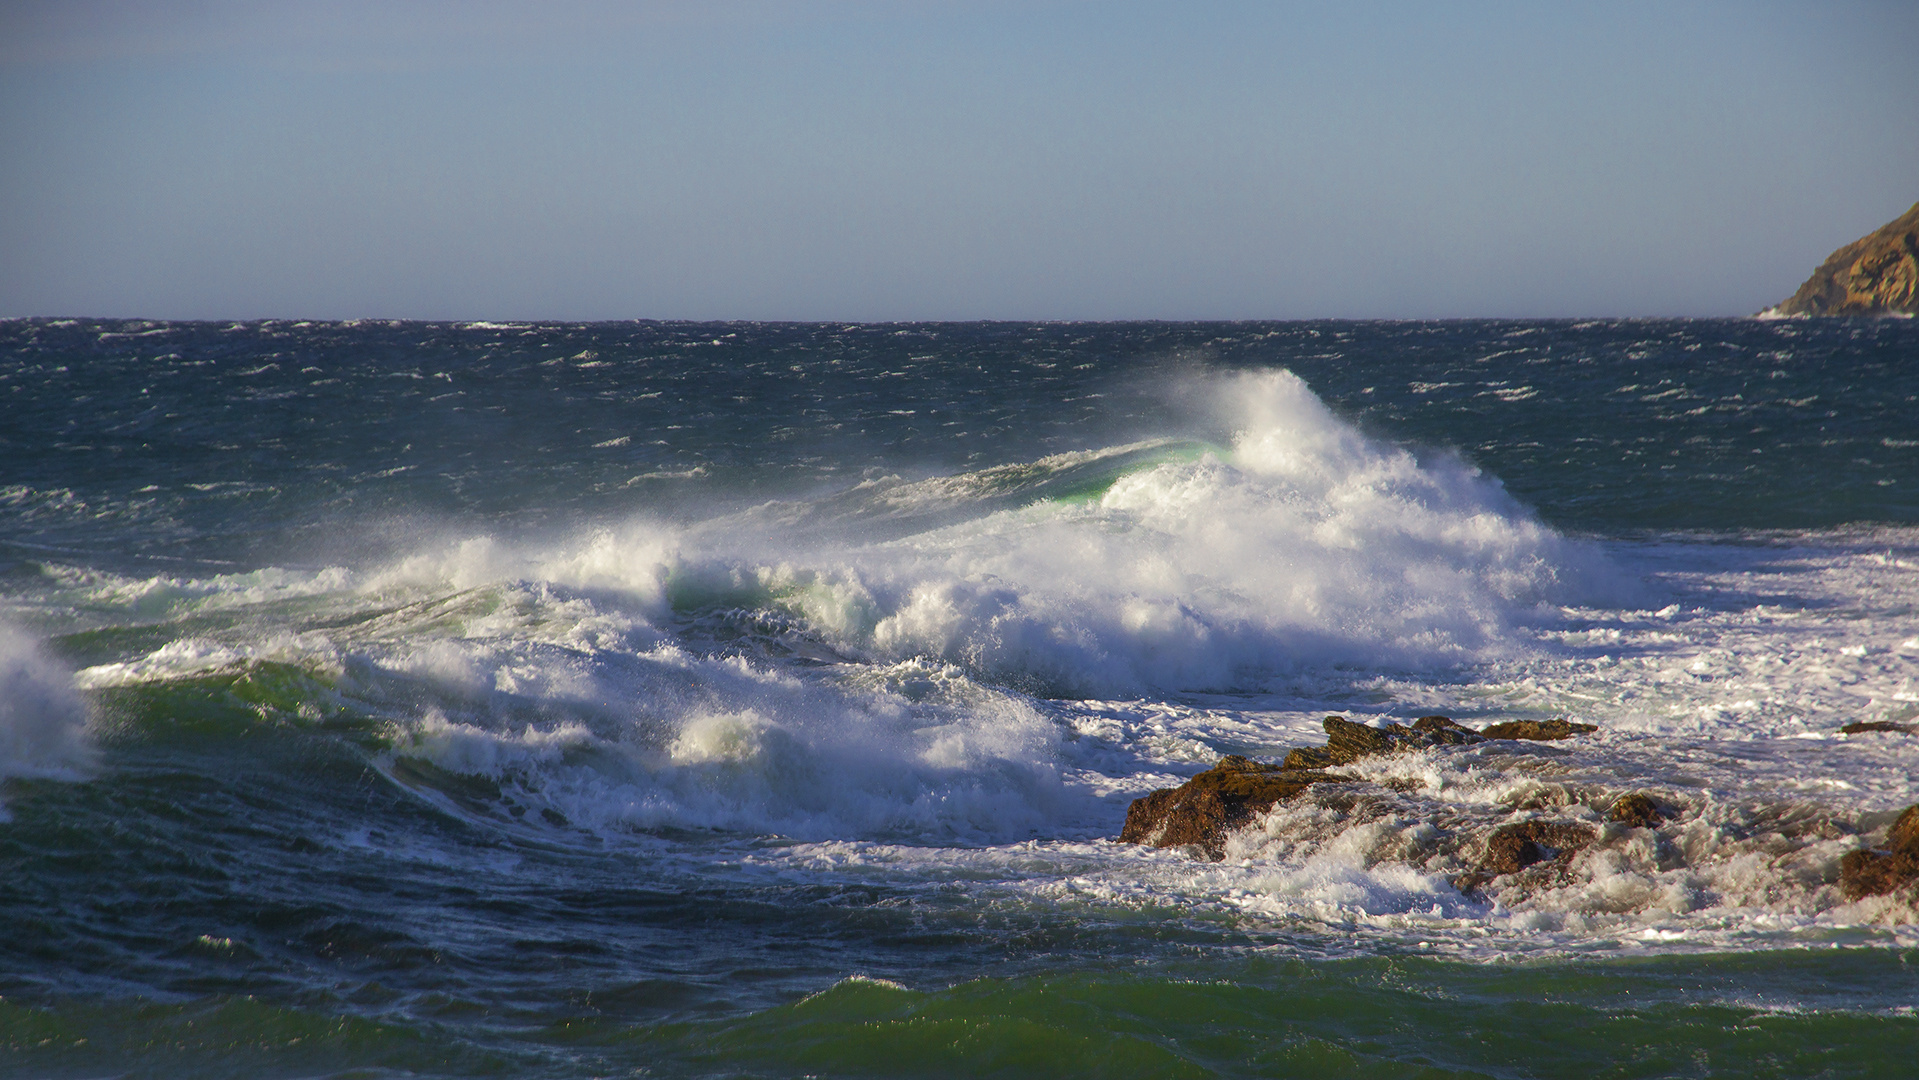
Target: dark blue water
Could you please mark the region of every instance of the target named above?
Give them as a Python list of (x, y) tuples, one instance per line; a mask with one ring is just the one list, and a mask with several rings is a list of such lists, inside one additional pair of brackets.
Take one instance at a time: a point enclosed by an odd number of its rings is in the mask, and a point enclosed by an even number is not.
[(343, 543), (336, 526), (412, 515), (533, 523), (676, 506), (715, 494), (742, 497), (826, 488), (871, 469), (953, 473), (1153, 435), (1230, 436), (1175, 389), (1194, 370), (1288, 367), (1345, 417), (1392, 440), (1463, 453), (1555, 525), (1602, 532), (1652, 528), (1791, 528), (1919, 519), (1918, 361), (1908, 320), (1135, 324), (586, 324), (487, 328), (439, 324), (163, 324), (13, 320), (0, 327), (6, 409), (0, 423), (12, 515), (5, 539), (256, 562)]

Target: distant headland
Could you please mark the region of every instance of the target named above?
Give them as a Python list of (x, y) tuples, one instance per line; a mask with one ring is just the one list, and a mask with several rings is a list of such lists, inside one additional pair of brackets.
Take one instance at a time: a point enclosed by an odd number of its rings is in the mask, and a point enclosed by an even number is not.
[(1836, 250), (1790, 298), (1757, 314), (1763, 318), (1833, 315), (1870, 315), (1919, 314), (1919, 202), (1902, 216), (1872, 233)]

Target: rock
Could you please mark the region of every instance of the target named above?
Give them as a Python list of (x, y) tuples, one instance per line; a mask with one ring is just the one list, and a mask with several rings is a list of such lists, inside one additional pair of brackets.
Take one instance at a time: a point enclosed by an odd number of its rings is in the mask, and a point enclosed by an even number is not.
[(1621, 797), (1612, 805), (1607, 815), (1609, 820), (1634, 827), (1653, 828), (1667, 819), (1667, 815), (1653, 799), (1642, 793), (1633, 793)]
[(1485, 741), (1485, 735), (1460, 725), (1445, 716), (1433, 715), (1421, 717), (1413, 723), (1412, 729), (1423, 734), (1434, 744), (1460, 745)]
[[(1513, 722), (1476, 732), (1443, 716), (1421, 716), (1412, 726), (1390, 723), (1377, 727), (1327, 715), (1321, 723), (1329, 738), (1325, 746), (1292, 749), (1278, 766), (1231, 754), (1179, 787), (1156, 791), (1131, 803), (1119, 841), (1161, 847), (1195, 846), (1213, 860), (1223, 857), (1226, 837), (1281, 801), (1291, 800), (1316, 783), (1357, 784), (1357, 778), (1326, 771), (1367, 757), (1442, 746), (1455, 746), (1484, 742), (1494, 730), (1510, 730), (1504, 738), (1557, 739), (1597, 728), (1562, 720)], [(1423, 789), (1423, 781), (1398, 779), (1381, 786), (1400, 793)], [(1556, 850), (1565, 845), (1546, 843)]]
[(1574, 824), (1529, 821), (1500, 827), (1489, 836), (1486, 854), (1479, 868), (1496, 876), (1517, 872), (1538, 862), (1551, 861), (1569, 861), (1571, 856), (1592, 842), (1598, 833), (1592, 827)]
[(1762, 317), (1919, 313), (1919, 202), (1911, 210), (1873, 233), (1838, 249), (1804, 282), (1792, 297), (1758, 314)]
[(1484, 738), (1493, 739), (1544, 741), (1562, 740), (1578, 734), (1596, 731), (1598, 726), (1559, 719), (1543, 721), (1510, 721), (1492, 725), (1480, 730), (1479, 734)]
[(1392, 753), (1428, 744), (1411, 729), (1398, 724), (1389, 724), (1379, 728), (1347, 720), (1337, 716), (1328, 716), (1321, 723), (1328, 736), (1327, 750), (1340, 765), (1365, 757)]
[(1498, 877), (1518, 873), (1540, 863), (1552, 863), (1554, 869), (1562, 871), (1569, 866), (1573, 857), (1597, 838), (1597, 831), (1591, 827), (1569, 823), (1527, 821), (1499, 827), (1489, 835), (1484, 855), (1473, 872), (1455, 877), (1452, 883), (1463, 892), (1470, 893)]
[(1222, 859), (1226, 837), (1281, 801), (1292, 799), (1315, 783), (1352, 783), (1354, 778), (1313, 770), (1302, 770), (1252, 762), (1240, 755), (1229, 755), (1176, 789), (1162, 789), (1132, 802), (1119, 841), (1161, 847), (1198, 846), (1210, 859)]
[(1339, 716), (1327, 716), (1322, 723), (1329, 740), (1324, 748), (1296, 748), (1287, 755), (1282, 767), (1293, 769), (1322, 769), (1343, 765), (1362, 758), (1442, 745), (1460, 745), (1485, 741), (1481, 735), (1442, 716), (1421, 717), (1410, 727), (1392, 723), (1379, 727), (1353, 722)]
[(1294, 769), (1322, 769), (1349, 763), (1364, 757), (1393, 752), (1419, 744), (1417, 735), (1401, 725), (1393, 724), (1380, 728), (1353, 722), (1339, 716), (1327, 716), (1321, 724), (1328, 735), (1327, 746), (1319, 748), (1298, 748), (1288, 753), (1282, 767)]
[(1889, 829), (1887, 839), (1888, 847), (1895, 850), (1912, 850), (1919, 847), (1919, 803), (1905, 810)]
[(1477, 731), (1454, 722), (1448, 717), (1435, 715), (1418, 718), (1411, 727), (1389, 722), (1380, 728), (1354, 722), (1339, 716), (1327, 716), (1322, 723), (1329, 737), (1326, 747), (1293, 749), (1282, 762), (1285, 769), (1319, 770), (1343, 765), (1362, 758), (1436, 746), (1473, 744), (1491, 739), (1550, 741), (1597, 730), (1597, 726), (1558, 719), (1543, 721), (1508, 721)]
[(1913, 726), (1886, 721), (1867, 721), (1848, 724), (1839, 729), (1841, 733), (1850, 734), (1877, 732), (1904, 733), (1911, 733), (1915, 730)]
[(1855, 901), (1871, 896), (1891, 893), (1919, 878), (1919, 852), (1909, 851), (1887, 853), (1861, 849), (1842, 857), (1840, 868), (1840, 889), (1848, 900)]
[(1868, 896), (1890, 893), (1919, 880), (1919, 803), (1904, 811), (1888, 830), (1885, 849), (1862, 849), (1843, 856), (1840, 866), (1840, 889), (1848, 900), (1858, 900)]
[(1323, 746), (1300, 746), (1286, 753), (1286, 760), (1280, 763), (1281, 769), (1327, 769), (1342, 764)]
[(1281, 767), (1290, 770), (1319, 770), (1333, 767), (1341, 762), (1336, 760), (1328, 748), (1307, 747), (1292, 749), (1283, 760)]

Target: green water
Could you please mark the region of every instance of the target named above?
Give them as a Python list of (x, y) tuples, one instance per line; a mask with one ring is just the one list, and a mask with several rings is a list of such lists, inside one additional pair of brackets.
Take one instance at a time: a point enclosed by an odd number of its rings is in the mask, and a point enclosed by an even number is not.
[[(1919, 1016), (1912, 1007), (1860, 1007), (1864, 1000), (1919, 999), (1919, 952), (1834, 948), (1772, 954), (1483, 965), (1403, 957), (1313, 963), (1252, 956), (1139, 972), (1096, 964), (1073, 974), (974, 980), (931, 991), (853, 977), (794, 1003), (739, 1017), (632, 1023), (621, 1011), (647, 1007), (645, 985), (586, 995), (539, 1023), (449, 999), (437, 1006), (461, 1037), (427, 1019), (406, 1025), (339, 1017), (323, 1001), (305, 1009), (231, 997), (184, 1005), (73, 1003), (44, 1008), (0, 1005), (0, 1041), (8, 1076), (232, 1077), (500, 1075), (822, 1076), (1287, 1077), (1424, 1078), (1906, 1077), (1912, 1075), (1911, 1048), (1919, 1044)], [(491, 1019), (496, 1032), (475, 1044), (470, 1033)]]

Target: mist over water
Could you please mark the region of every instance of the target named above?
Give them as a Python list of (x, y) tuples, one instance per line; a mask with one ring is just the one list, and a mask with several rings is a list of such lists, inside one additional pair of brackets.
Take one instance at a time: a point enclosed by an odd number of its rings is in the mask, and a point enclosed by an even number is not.
[[(0, 753), (2, 906), (30, 933), (0, 946), (0, 1033), (27, 1069), (82, 1074), (164, 1041), (168, 1071), (588, 1074), (643, 1064), (671, 1074), (887, 1072), (909, 1051), (931, 1069), (1028, 1068), (1042, 1047), (1108, 1042), (1122, 1013), (1159, 1033), (1092, 1072), (1170, 1076), (1273, 1055), (1330, 1075), (1432, 1066), (1477, 1075), (1504, 1059), (1445, 1041), (1443, 999), (1482, 992), (1508, 1010), (1569, 979), (1568, 1016), (1514, 1015), (1539, 1035), (1615, 1008), (1591, 983), (1638, 970), (1678, 1010), (1730, 1010), (1675, 1028), (1646, 1014), (1626, 1038), (1696, 1042), (1716, 1069), (1820, 1058), (1828, 1032), (1784, 1028), (1771, 1046), (1719, 1035), (1777, 1010), (1826, 1010), (1868, 1049), (1910, 1037), (1911, 897), (1843, 898), (1835, 867), (1914, 799), (1909, 745), (1840, 725), (1919, 717), (1919, 442), (1904, 432), (1919, 385), (1908, 324), (1704, 322), (1013, 326), (126, 324), (6, 322), (7, 445), (45, 447), (0, 474)], [(1368, 758), (1346, 769), (1396, 795), (1362, 812), (1289, 802), (1230, 840), (1224, 862), (1112, 842), (1130, 801), (1236, 752), (1264, 758), (1323, 741), (1322, 715), (1401, 721), (1436, 711), (1470, 724), (1561, 715), (1601, 726), (1580, 740)], [(1556, 887), (1461, 893), (1434, 831), (1477, 837), (1524, 811), (1591, 823), (1626, 792), (1651, 791), (1678, 814), (1658, 831), (1608, 827)], [(1402, 1046), (1343, 1021), (1209, 1057), (1200, 1016), (1295, 1010), (1298, 979), (1327, 981), (1359, 1013), (1396, 1001), (1423, 1035)], [(1821, 996), (1839, 975), (1801, 954), (1844, 946), (1862, 975), (1843, 1004)], [(976, 1057), (900, 1041), (919, 1022), (977, 1041)], [(1167, 1007), (1169, 987), (1217, 983), (1254, 996)], [(1056, 992), (1075, 1002), (1010, 1035), (1003, 1019)], [(1590, 1073), (1599, 1045), (1550, 1060), (1539, 1075)], [(1473, 988), (1478, 959), (1514, 964), (1512, 985)], [(1863, 1051), (1840, 1074), (1892, 1075), (1895, 1057)]]
[(45, 655), (33, 637), (11, 625), (0, 622), (0, 777), (47, 777), (78, 780), (93, 757), (84, 731), (87, 717), (84, 702), (72, 686), (72, 673)]

